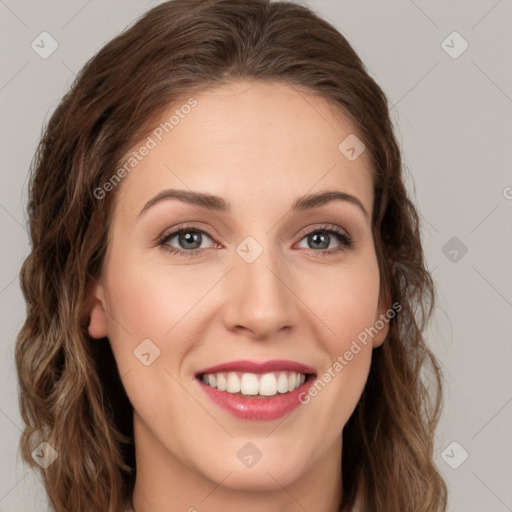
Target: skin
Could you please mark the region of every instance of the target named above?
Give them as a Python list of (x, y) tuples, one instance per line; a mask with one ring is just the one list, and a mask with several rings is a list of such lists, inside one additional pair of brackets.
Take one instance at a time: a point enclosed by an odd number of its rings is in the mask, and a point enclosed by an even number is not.
[[(359, 400), (368, 376), (373, 348), (379, 346), (387, 336), (387, 325), (309, 402), (276, 421), (253, 421), (235, 418), (209, 400), (194, 375), (199, 369), (230, 361), (284, 359), (312, 365), (321, 376), (366, 327), (372, 326), (389, 305), (379, 305), (380, 280), (371, 228), (373, 192), (369, 152), (350, 162), (338, 149), (338, 144), (357, 129), (324, 99), (285, 85), (241, 80), (194, 95), (199, 104), (118, 184), (107, 249), (102, 274), (93, 291), (89, 333), (94, 338), (108, 337), (134, 413), (137, 477), (132, 504), (136, 512), (203, 511), (335, 512), (341, 499), (341, 432)], [(231, 212), (217, 212), (175, 200), (160, 201), (138, 217), (147, 201), (168, 188), (199, 191), (221, 196), (231, 204)], [(155, 240), (185, 223), (205, 231), (198, 254), (191, 256), (169, 254)], [(307, 211), (290, 212), (291, 203), (300, 196), (333, 189), (358, 197), (369, 216), (354, 204), (337, 200)], [(319, 249), (304, 231), (326, 224), (338, 226), (353, 237), (353, 246), (346, 250), (334, 234)], [(250, 265), (236, 251), (237, 246), (250, 235), (264, 248), (262, 254)], [(133, 355), (143, 339), (151, 339), (161, 354), (147, 367)], [(249, 441), (263, 454), (251, 469), (243, 465), (236, 454)], [(166, 246), (190, 251), (175, 235)], [(340, 249), (322, 257), (321, 252)]]

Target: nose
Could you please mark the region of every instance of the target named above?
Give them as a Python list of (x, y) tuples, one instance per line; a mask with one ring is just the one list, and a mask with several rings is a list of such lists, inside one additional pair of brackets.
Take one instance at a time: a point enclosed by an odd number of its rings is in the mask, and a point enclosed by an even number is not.
[(233, 270), (228, 274), (228, 281), (226, 291), (226, 306), (224, 320), (227, 330), (242, 332), (253, 339), (258, 340), (265, 340), (273, 338), (281, 331), (291, 331), (297, 324), (299, 316), (298, 306), (300, 302), (293, 291), (293, 284), (289, 269), (270, 254), (269, 250), (265, 250), (254, 262), (249, 263), (235, 254), (235, 261)]

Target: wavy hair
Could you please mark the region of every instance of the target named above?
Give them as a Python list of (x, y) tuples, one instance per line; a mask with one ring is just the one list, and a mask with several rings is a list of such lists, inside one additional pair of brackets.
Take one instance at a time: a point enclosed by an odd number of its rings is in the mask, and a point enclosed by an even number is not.
[(387, 341), (374, 350), (369, 377), (358, 405), (343, 430), (342, 470), (343, 496), (340, 510), (349, 510), (357, 503), (362, 512), (444, 512), (448, 490), (433, 461), (434, 435), (441, 408), (442, 377), (440, 367), (423, 336), (434, 307), (434, 284), (426, 267), (420, 237), (418, 213), (405, 188), (400, 150), (393, 131), (387, 99), (344, 36), (310, 9), (292, 2), (261, 0), (173, 0), (156, 6), (106, 45), (87, 62), (47, 123), (30, 169), (28, 216), (31, 250), (21, 268), (20, 281), (27, 307), (27, 317), (17, 337), (16, 356), (21, 414), (26, 425), (19, 444), (24, 460), (36, 467), (30, 452), (44, 439), (60, 454), (50, 467), (41, 470), (50, 503), (57, 512), (121, 512), (131, 498), (136, 473), (133, 442), (132, 407), (124, 391), (109, 344), (92, 340), (87, 331), (91, 286), (99, 276), (106, 249), (115, 190), (99, 200), (95, 191), (109, 179), (129, 150), (147, 133), (152, 122), (182, 97), (240, 79), (278, 82), (322, 97), (357, 126), (372, 161), (374, 192), (372, 227), (381, 280), (381, 300), (397, 301), (403, 308), (391, 321)]

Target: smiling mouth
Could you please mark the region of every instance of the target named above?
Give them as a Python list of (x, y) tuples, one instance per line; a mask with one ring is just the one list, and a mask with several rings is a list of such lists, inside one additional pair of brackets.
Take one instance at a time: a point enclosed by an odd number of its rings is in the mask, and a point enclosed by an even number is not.
[(304, 373), (283, 370), (279, 371), (262, 373), (240, 372), (226, 372), (206, 373), (198, 374), (197, 378), (205, 385), (223, 392), (242, 397), (249, 398), (265, 398), (288, 394), (294, 391), (300, 387), (307, 381), (312, 379), (316, 376), (311, 373)]

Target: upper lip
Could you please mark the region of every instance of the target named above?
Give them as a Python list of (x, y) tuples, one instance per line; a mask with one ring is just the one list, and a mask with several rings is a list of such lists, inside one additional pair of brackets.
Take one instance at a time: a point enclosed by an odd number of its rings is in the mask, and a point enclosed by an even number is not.
[(315, 374), (315, 369), (310, 366), (298, 362), (287, 360), (270, 360), (262, 362), (257, 362), (246, 360), (239, 360), (223, 363), (218, 365), (205, 368), (197, 372), (196, 375), (219, 373), (220, 372), (238, 372), (263, 373), (277, 371), (292, 371), (304, 374)]

